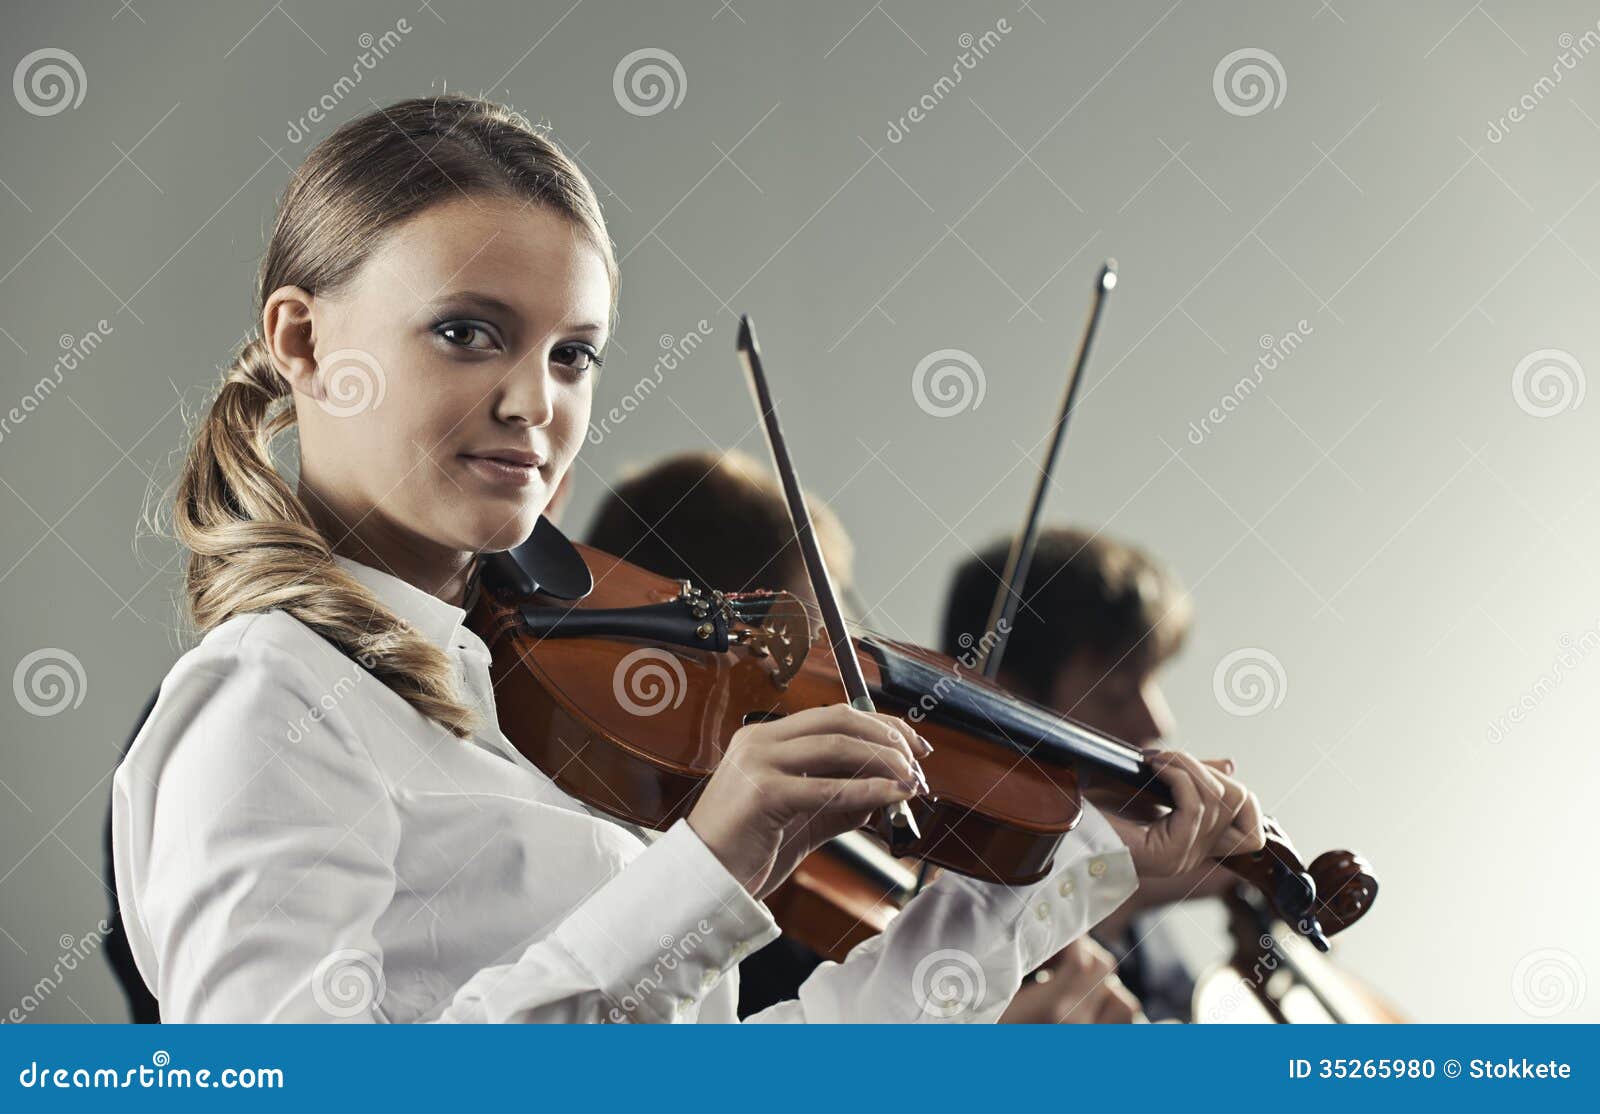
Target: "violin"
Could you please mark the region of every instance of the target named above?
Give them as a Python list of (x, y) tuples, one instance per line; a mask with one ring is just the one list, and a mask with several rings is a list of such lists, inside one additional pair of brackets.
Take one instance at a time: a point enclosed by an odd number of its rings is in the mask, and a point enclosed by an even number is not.
[[(500, 727), (524, 756), (582, 803), (634, 824), (661, 830), (689, 814), (734, 734), (741, 726), (848, 699), (833, 643), (815, 628), (806, 606), (788, 591), (725, 593), (655, 575), (610, 554), (571, 542), (543, 518), (527, 542), (513, 552), (485, 555), (467, 623), (490, 649)], [(868, 826), (896, 854), (992, 882), (1024, 885), (1048, 874), (1059, 841), (1079, 822), (1086, 780), (1098, 799), (1122, 810), (1170, 807), (1171, 798), (1139, 751), (1010, 693), (935, 651), (874, 635), (850, 638), (873, 704), (914, 720), (935, 749), (922, 763), (932, 792), (909, 802), (913, 836), (880, 813)], [(1307, 865), (1278, 825), (1269, 822), (1265, 849), (1221, 861), (1254, 889), (1275, 915), (1318, 948), (1367, 913), (1378, 887), (1365, 861), (1348, 851), (1326, 852)]]

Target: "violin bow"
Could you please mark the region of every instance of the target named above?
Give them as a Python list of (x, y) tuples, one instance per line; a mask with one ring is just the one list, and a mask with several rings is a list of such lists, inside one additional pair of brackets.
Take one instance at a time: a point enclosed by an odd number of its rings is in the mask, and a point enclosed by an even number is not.
[[(1117, 271), (1115, 259), (1106, 259), (1096, 280), (1089, 314), (1055, 425), (1045, 465), (1038, 477), (1021, 531), (1014, 537), (985, 628), (994, 638), (978, 638), (977, 644), (986, 646), (979, 660), (980, 673), (988, 680), (996, 680), (1020, 598), (1019, 591), (1026, 581), (1033, 557), (1040, 515), (1075, 403), (1077, 391), (1098, 327), (1107, 294), (1117, 285)], [(920, 867), (914, 892), (920, 892), (928, 880), (930, 869), (926, 860)]]
[(1106, 259), (1095, 284), (1090, 312), (1055, 425), (1050, 447), (1043, 470), (1039, 474), (1021, 530), (1014, 538), (985, 629), (994, 638), (979, 640), (988, 644), (980, 660), (981, 675), (990, 680), (996, 680), (1020, 599), (1020, 590), (1025, 585), (1033, 558), (1040, 515), (1074, 407), (1077, 392), (1099, 323), (1107, 294), (1117, 285), (1116, 260)]
[[(824, 557), (816, 540), (809, 511), (788, 452), (749, 317), (742, 314), (737, 341), (738, 354), (743, 363), (785, 497), (809, 579), (819, 607), (850, 706), (869, 713), (876, 711)], [(882, 817), (891, 852), (899, 856), (922, 835), (906, 802), (900, 801), (883, 809)]]

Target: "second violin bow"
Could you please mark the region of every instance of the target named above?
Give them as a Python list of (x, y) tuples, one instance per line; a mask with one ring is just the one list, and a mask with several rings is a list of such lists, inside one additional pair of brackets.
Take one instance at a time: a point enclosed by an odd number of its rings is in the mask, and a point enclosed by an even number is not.
[(1116, 260), (1108, 258), (1103, 264), (1095, 286), (1090, 313), (1055, 426), (1045, 465), (1038, 478), (1021, 531), (1014, 538), (985, 629), (994, 638), (981, 640), (988, 647), (980, 661), (983, 676), (991, 680), (996, 679), (1033, 557), (1039, 519), (1073, 409), (1077, 392), (1102, 313), (1106, 296), (1117, 284)]

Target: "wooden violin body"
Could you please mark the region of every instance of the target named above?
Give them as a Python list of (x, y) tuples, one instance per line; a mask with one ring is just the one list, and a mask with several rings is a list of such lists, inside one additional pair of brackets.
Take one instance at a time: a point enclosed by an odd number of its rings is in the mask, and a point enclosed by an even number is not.
[[(697, 591), (593, 549), (579, 547), (594, 576), (594, 590), (570, 607), (546, 608), (548, 625), (525, 623), (524, 604), (481, 593), (468, 621), (491, 649), (500, 723), (510, 742), (568, 793), (615, 816), (659, 830), (688, 815), (735, 731), (745, 724), (845, 700), (827, 643), (815, 640), (803, 606), (789, 593), (751, 593), (733, 597)], [(905, 853), (975, 877), (1012, 884), (1034, 881), (1048, 872), (1056, 846), (1080, 815), (1075, 771), (1066, 766), (1023, 761), (1004, 749), (929, 719), (918, 726), (936, 750), (921, 762), (933, 793), (912, 803), (922, 835)], [(870, 684), (880, 688), (884, 680), (874, 660), (862, 661)], [(704, 633), (700, 639), (664, 641), (685, 626)], [(613, 613), (614, 626), (595, 625), (584, 613)]]
[[(722, 594), (652, 574), (611, 555), (561, 539), (593, 586), (552, 598), (503, 553), (487, 558), (468, 622), (491, 649), (500, 726), (512, 744), (574, 798), (628, 821), (659, 830), (688, 815), (735, 732), (745, 724), (846, 700), (832, 651), (797, 598), (785, 592)], [(856, 636), (853, 641), (875, 705), (913, 720), (935, 749), (921, 761), (932, 792), (911, 802), (920, 835), (894, 852), (987, 881), (1023, 885), (1046, 875), (1059, 842), (1081, 816), (1080, 768), (1091, 775), (1097, 802), (1119, 809), (1151, 809), (1172, 803), (1138, 751), (1011, 694), (936, 652), (887, 639)], [(1306, 866), (1278, 825), (1269, 822), (1267, 848), (1223, 863), (1262, 893), (1273, 911), (1318, 947), (1366, 913), (1378, 887), (1364, 861), (1350, 852), (1329, 852)], [(839, 874), (820, 863), (798, 876), (817, 880), (816, 895), (826, 900)], [(840, 933), (825, 927), (809, 941), (826, 953)], [(848, 897), (860, 914), (868, 890)]]

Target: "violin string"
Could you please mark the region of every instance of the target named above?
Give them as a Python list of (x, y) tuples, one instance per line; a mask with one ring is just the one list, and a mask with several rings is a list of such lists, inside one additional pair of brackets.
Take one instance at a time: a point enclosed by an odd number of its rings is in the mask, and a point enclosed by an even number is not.
[[(1142, 751), (1128, 743), (1095, 730), (1065, 714), (1013, 693), (1005, 692), (1005, 697), (1042, 736), (1061, 731), (1086, 736), (1094, 741), (1126, 752), (1126, 757), (1142, 758)], [(860, 635), (893, 643), (902, 643), (906, 640), (865, 623), (845, 616), (846, 629), (854, 636)], [(815, 633), (821, 630), (820, 608), (790, 593), (786, 593), (806, 614), (812, 630), (811, 644), (815, 646), (826, 641), (825, 633)], [(974, 683), (972, 678), (979, 676), (976, 665), (964, 667), (973, 671), (971, 678), (959, 671), (948, 673), (958, 687), (989, 695), (990, 691), (986, 686)], [(760, 605), (765, 601), (730, 598), (735, 604)], [(999, 731), (999, 725), (990, 723)]]

